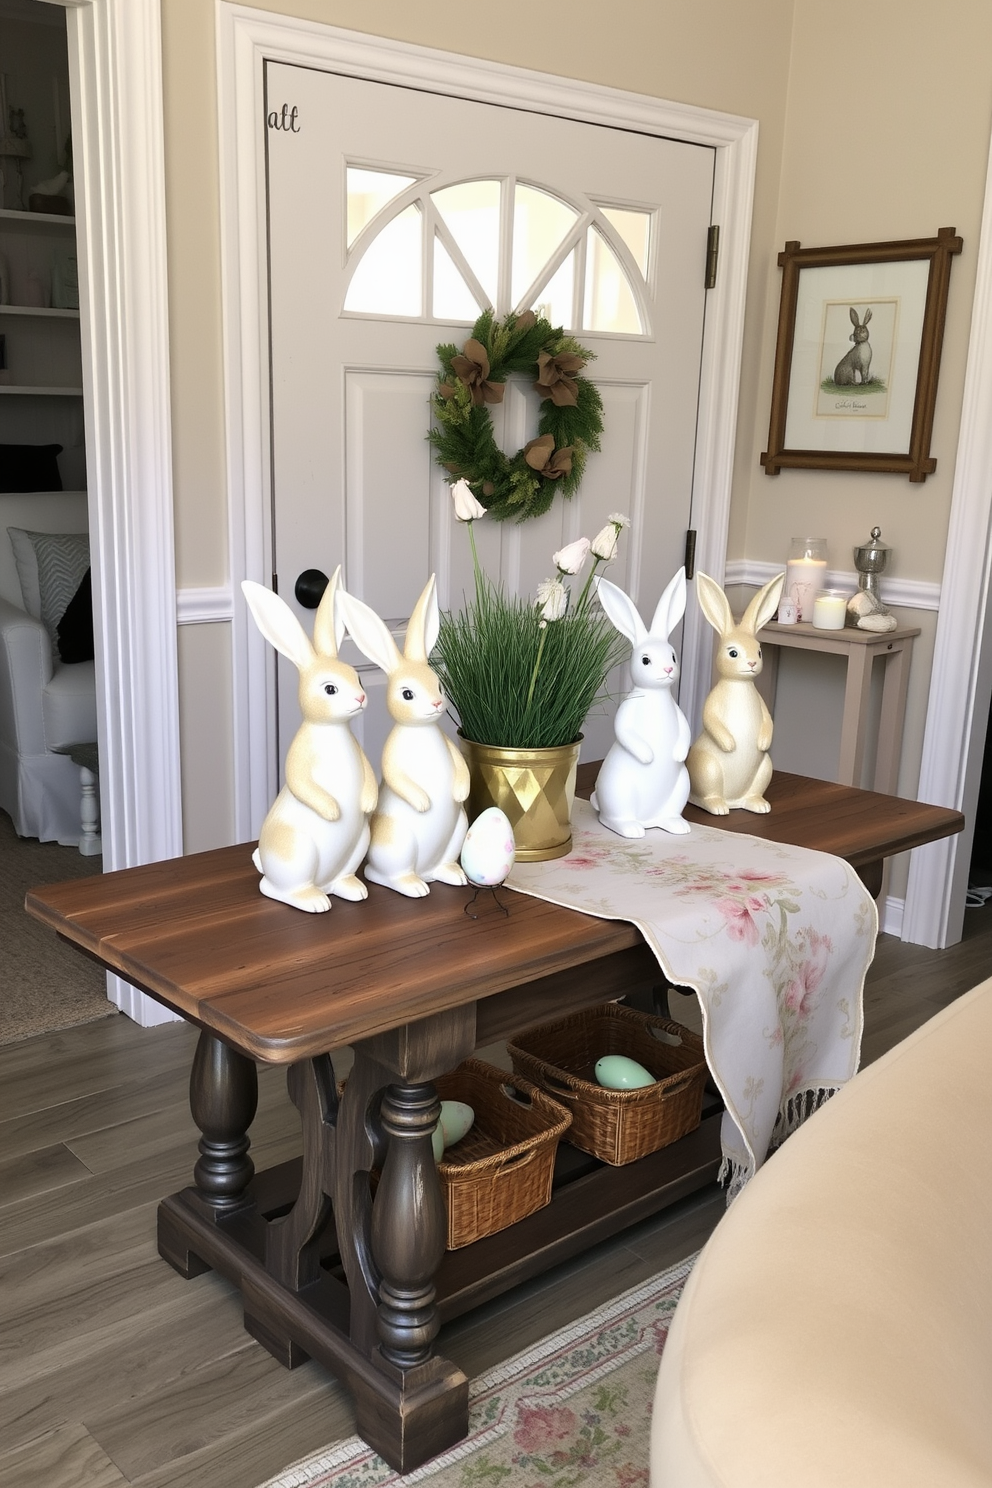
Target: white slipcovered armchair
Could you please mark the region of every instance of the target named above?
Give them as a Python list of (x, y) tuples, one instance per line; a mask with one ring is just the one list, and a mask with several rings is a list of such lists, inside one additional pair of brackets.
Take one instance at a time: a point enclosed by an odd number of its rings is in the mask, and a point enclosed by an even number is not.
[(67, 754), (54, 751), (96, 738), (96, 711), (94, 662), (67, 664), (53, 662), (50, 638), (43, 623), (0, 597), (0, 806), (11, 816), (17, 834), (76, 846), (81, 834), (79, 769)]
[(94, 661), (60, 662), (53, 641), (54, 627), (89, 560), (85, 536), (63, 537), (8, 529), (14, 547), (25, 608), (0, 595), (0, 807), (11, 816), (17, 834), (77, 846), (82, 833), (80, 769), (63, 749), (97, 740)]

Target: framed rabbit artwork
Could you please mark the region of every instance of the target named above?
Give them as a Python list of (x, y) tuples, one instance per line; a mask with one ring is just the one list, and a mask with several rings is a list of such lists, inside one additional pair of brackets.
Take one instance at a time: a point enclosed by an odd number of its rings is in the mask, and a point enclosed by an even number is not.
[(785, 468), (873, 471), (903, 474), (920, 484), (937, 467), (930, 448), (951, 263), (963, 243), (951, 227), (940, 229), (936, 237), (827, 248), (804, 248), (792, 240), (777, 259), (783, 274), (768, 445), (760, 460), (769, 476)]

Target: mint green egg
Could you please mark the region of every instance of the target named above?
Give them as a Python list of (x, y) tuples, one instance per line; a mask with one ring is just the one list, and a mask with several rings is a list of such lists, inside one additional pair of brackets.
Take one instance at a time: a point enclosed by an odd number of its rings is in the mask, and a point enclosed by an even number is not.
[(605, 1088), (616, 1090), (629, 1090), (642, 1088), (656, 1083), (655, 1078), (638, 1062), (621, 1055), (608, 1055), (599, 1059), (595, 1065), (595, 1074), (597, 1082)]
[(445, 1149), (454, 1145), (464, 1137), (474, 1124), (475, 1116), (473, 1108), (464, 1102), (452, 1101), (442, 1101), (440, 1117), (432, 1135), (432, 1145), (435, 1161), (439, 1161)]

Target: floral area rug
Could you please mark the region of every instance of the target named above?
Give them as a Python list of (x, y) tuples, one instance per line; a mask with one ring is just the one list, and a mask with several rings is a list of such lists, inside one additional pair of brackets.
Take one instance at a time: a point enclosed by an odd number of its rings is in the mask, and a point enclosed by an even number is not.
[(356, 1436), (292, 1466), (261, 1488), (389, 1488), (426, 1483), (432, 1488), (517, 1488), (569, 1488), (580, 1484), (603, 1488), (647, 1488), (651, 1407), (659, 1362), (674, 1309), (696, 1257), (691, 1257), (506, 1362), (470, 1384), (470, 1431), (465, 1441), (403, 1478)]

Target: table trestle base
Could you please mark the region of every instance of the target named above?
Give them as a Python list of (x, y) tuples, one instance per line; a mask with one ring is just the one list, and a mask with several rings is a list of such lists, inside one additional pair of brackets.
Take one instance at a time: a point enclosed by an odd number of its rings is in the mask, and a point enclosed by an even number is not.
[[(469, 1019), (435, 1020), (425, 1053), (423, 1031), (415, 1024), (356, 1046), (356, 1061), (340, 1103), (327, 1054), (290, 1067), (288, 1085), (302, 1120), (304, 1156), (249, 1178), (239, 1192), (233, 1176), (252, 1172), (240, 1121), (254, 1113), (253, 1066), (203, 1032), (191, 1088), (200, 1118), (209, 1124), (211, 1156), (223, 1149), (224, 1162), (197, 1163), (198, 1183), (161, 1202), (158, 1219), (159, 1252), (186, 1279), (213, 1268), (241, 1290), (246, 1330), (287, 1368), (312, 1358), (335, 1374), (353, 1394), (358, 1432), (396, 1469), (406, 1473), (455, 1444), (468, 1430), (468, 1381), (458, 1366), (432, 1352), (439, 1325), (713, 1182), (720, 1163), (720, 1108), (713, 1102), (700, 1127), (680, 1142), (626, 1168), (609, 1168), (562, 1143), (551, 1205), (526, 1219), (459, 1252), (444, 1252), (443, 1202), (429, 1143), (438, 1105), (431, 1078), (410, 1078), (454, 1058), (474, 1029)], [(381, 1174), (372, 1200), (372, 1169)]]

